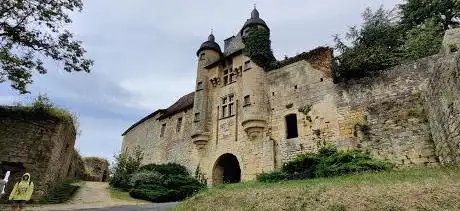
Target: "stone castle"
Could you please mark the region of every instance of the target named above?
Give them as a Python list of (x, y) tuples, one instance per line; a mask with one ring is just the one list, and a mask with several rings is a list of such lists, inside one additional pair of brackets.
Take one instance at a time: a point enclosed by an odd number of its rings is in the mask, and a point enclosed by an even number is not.
[[(460, 101), (459, 62), (457, 54), (449, 51), (385, 71), (378, 76), (339, 83), (334, 83), (332, 77), (332, 49), (323, 47), (280, 61), (281, 67), (274, 70), (264, 70), (243, 54), (244, 45), (242, 40), (251, 26), (271, 31), (255, 8), (250, 17), (236, 35), (225, 40), (223, 52), (212, 34), (197, 51), (197, 74), (195, 91), (184, 96), (168, 108), (157, 110), (134, 124), (123, 133), (122, 153), (130, 154), (138, 147), (144, 154), (143, 164), (175, 162), (184, 165), (192, 172), (199, 170), (206, 175), (209, 184), (214, 184), (252, 180), (258, 173), (273, 171), (299, 153), (312, 152), (327, 144), (332, 144), (341, 149), (359, 148), (370, 152), (377, 158), (389, 160), (401, 166), (414, 165), (435, 165), (445, 162), (455, 161), (460, 141)], [(458, 31), (446, 33), (451, 42), (458, 43)], [(444, 91), (438, 91), (441, 86)]]

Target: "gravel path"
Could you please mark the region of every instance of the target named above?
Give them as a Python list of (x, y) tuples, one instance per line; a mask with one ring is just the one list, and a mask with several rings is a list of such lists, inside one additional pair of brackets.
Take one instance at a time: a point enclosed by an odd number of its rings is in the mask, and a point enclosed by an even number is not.
[(92, 210), (97, 211), (120, 210), (128, 210), (126, 211), (135, 210), (167, 210), (175, 207), (178, 203), (152, 203), (144, 201), (138, 200), (129, 200), (129, 201), (114, 199), (110, 197), (109, 189), (108, 183), (100, 182), (85, 182), (80, 185), (82, 186), (76, 194), (73, 199), (68, 202), (64, 204), (50, 205), (35, 205), (29, 206), (24, 210), (45, 210), (49, 211), (62, 210), (79, 210), (88, 211)]
[(131, 205), (112, 207), (101, 208), (81, 209), (77, 209), (77, 211), (140, 211), (138, 210), (145, 211), (165, 211), (169, 210), (173, 208), (179, 203), (175, 202), (172, 202), (174, 203), (155, 203), (143, 205)]

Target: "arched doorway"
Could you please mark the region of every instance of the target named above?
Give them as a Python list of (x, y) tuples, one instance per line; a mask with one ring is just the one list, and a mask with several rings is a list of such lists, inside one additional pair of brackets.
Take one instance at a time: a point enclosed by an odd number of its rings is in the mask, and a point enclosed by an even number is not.
[(235, 155), (227, 153), (222, 155), (216, 160), (213, 171), (213, 184), (220, 184), (237, 183), (241, 181), (241, 171), (239, 163), (237, 158)]

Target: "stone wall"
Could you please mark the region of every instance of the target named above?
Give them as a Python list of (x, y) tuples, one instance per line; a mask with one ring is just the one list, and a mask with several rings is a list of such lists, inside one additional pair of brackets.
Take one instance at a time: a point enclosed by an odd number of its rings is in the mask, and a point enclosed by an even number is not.
[(436, 58), (430, 57), (416, 62), (399, 66), (385, 71), (378, 76), (351, 81), (337, 85), (337, 99), (338, 117), (340, 132), (340, 138), (337, 142), (344, 142), (358, 148), (368, 150), (376, 157), (389, 160), (400, 165), (428, 165), (436, 162), (430, 137), (428, 121), (424, 109), (424, 101), (422, 96), (427, 86), (430, 70)]
[(9, 193), (16, 182), (19, 181), (23, 173), (27, 172), (31, 174), (31, 178), (35, 185), (35, 190), (33, 195), (33, 199), (37, 199), (45, 195), (48, 188), (51, 184), (67, 177), (75, 142), (76, 135), (73, 123), (65, 121), (50, 115), (44, 111), (18, 107), (0, 107), (0, 167), (3, 173), (9, 170), (12, 171), (7, 188), (7, 193)]
[(109, 162), (105, 159), (100, 158), (96, 157), (85, 157), (84, 159), (83, 157), (84, 165), (84, 166), (89, 175), (85, 178), (86, 180), (90, 181), (105, 182), (107, 179), (109, 171)]
[[(174, 162), (188, 167), (189, 171), (193, 172), (196, 165), (192, 160), (193, 159), (194, 147), (190, 137), (191, 137), (192, 122), (193, 122), (191, 108), (178, 113), (161, 120), (157, 119), (161, 116), (161, 113), (141, 123), (124, 135), (122, 147), (122, 152), (132, 156), (137, 147), (144, 153), (142, 163), (143, 165), (153, 163), (161, 164), (160, 163)], [(179, 118), (182, 118), (182, 123), (178, 132), (177, 130), (177, 122)], [(161, 128), (164, 123), (166, 125), (163, 137), (160, 137)]]
[[(276, 142), (276, 166), (279, 167), (283, 163), (289, 160), (300, 153), (316, 151), (320, 146), (321, 138), (315, 134), (315, 130), (321, 131), (321, 137), (331, 139), (338, 136), (337, 110), (335, 100), (335, 86), (330, 76), (327, 71), (321, 71), (317, 69), (310, 63), (306, 61), (301, 61), (286, 66), (280, 69), (269, 72), (268, 77), (269, 88), (268, 92), (270, 105), (270, 122), (271, 138)], [(287, 139), (287, 131), (285, 117), (290, 114), (295, 114), (297, 118), (298, 137)], [(311, 110), (307, 115), (300, 112), (298, 109), (306, 106), (310, 106)]]
[(430, 78), (426, 94), (426, 107), (430, 124), (432, 139), (435, 145), (436, 153), (440, 160), (440, 162), (445, 164), (452, 163), (460, 164), (460, 90), (460, 54), (454, 54), (440, 59), (433, 67), (432, 75)]
[(74, 149), (72, 155), (72, 157), (68, 172), (67, 177), (71, 178), (75, 178), (84, 180), (85, 179), (89, 176), (88, 172), (85, 171), (85, 165), (83, 159), (77, 150)]

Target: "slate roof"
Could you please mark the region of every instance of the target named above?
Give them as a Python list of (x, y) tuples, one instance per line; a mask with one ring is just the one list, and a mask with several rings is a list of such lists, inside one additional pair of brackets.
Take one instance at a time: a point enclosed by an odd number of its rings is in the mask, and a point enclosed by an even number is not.
[(200, 47), (197, 52), (197, 56), (199, 56), (200, 51), (205, 50), (213, 50), (218, 52), (221, 53), (221, 49), (219, 45), (215, 42), (215, 38), (213, 34), (210, 34), (207, 41), (204, 42)]
[(192, 108), (194, 103), (194, 92), (192, 92), (182, 97), (172, 105), (166, 109), (165, 108), (164, 112), (158, 119), (160, 120), (168, 117), (180, 112), (189, 108)]
[(251, 13), (251, 18), (246, 21), (241, 30), (241, 32), (243, 32), (245, 28), (250, 27), (248, 26), (259, 25), (264, 26), (268, 31), (269, 29), (269, 28), (264, 20), (259, 17), (259, 12), (254, 7), (254, 9)]
[(182, 111), (193, 107), (194, 101), (194, 92), (192, 92), (182, 97), (172, 105), (166, 109), (159, 109), (143, 118), (129, 127), (122, 135), (123, 136), (125, 135), (134, 128), (147, 120), (154, 117), (158, 114), (161, 115), (156, 119), (160, 120), (166, 118)]

